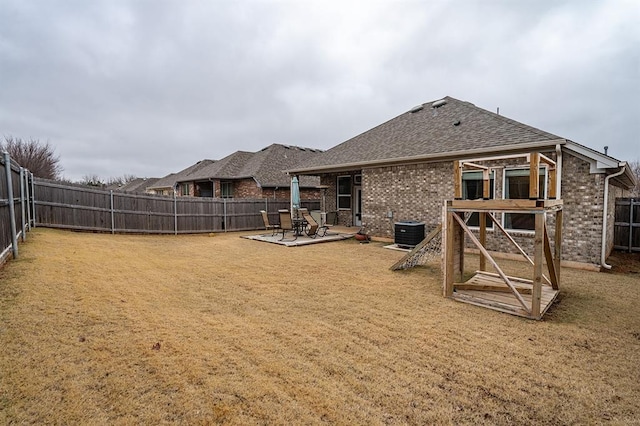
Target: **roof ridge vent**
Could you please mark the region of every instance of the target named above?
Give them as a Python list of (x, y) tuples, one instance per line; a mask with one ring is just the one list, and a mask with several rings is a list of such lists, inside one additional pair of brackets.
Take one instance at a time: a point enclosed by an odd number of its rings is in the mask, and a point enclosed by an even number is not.
[(420, 111), (425, 107), (422, 104), (420, 105), (415, 106), (408, 112), (412, 113), (415, 113)]
[(438, 108), (446, 104), (447, 102), (447, 100), (446, 99), (442, 99), (437, 101), (436, 101), (432, 103), (432, 108)]

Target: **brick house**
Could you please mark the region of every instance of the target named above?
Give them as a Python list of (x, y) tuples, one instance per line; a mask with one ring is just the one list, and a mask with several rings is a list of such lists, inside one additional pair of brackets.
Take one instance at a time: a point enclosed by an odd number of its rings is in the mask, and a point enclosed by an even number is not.
[[(289, 171), (293, 175), (319, 175), (322, 184), (328, 187), (326, 195), (327, 210), (338, 210), (339, 223), (348, 226), (364, 226), (374, 236), (393, 237), (395, 222), (407, 220), (425, 221), (427, 232), (441, 222), (443, 202), (454, 197), (453, 160), (467, 159), (491, 168), (491, 196), (496, 199), (528, 198), (528, 164), (521, 154), (536, 151), (556, 161), (558, 170), (555, 194), (564, 201), (563, 261), (594, 265), (606, 265), (605, 260), (613, 246), (613, 221), (615, 198), (625, 196), (635, 184), (635, 177), (626, 163), (571, 141), (477, 107), (470, 103), (447, 97), (437, 101), (420, 105), (319, 155)], [(530, 215), (505, 213), (499, 219), (521, 245), (531, 247), (533, 240), (533, 224)], [(481, 197), (482, 177), (476, 172), (464, 172), (463, 177), (463, 198), (473, 199)], [(487, 238), (487, 249), (500, 252), (508, 247), (500, 233), (489, 231)], [(540, 166), (540, 194), (547, 194), (549, 182), (547, 165)]]
[[(272, 144), (257, 152), (238, 151), (220, 160), (204, 160), (176, 174), (166, 177), (166, 182), (160, 181), (156, 186), (171, 183), (177, 194), (181, 196), (214, 197), (219, 198), (263, 198), (286, 199), (290, 198), (290, 177), (283, 171), (303, 161), (308, 160), (320, 154), (320, 150), (277, 144)], [(320, 179), (315, 176), (305, 176), (300, 178), (300, 195), (302, 200), (316, 200), (320, 198)]]
[(146, 188), (147, 193), (158, 195), (173, 195), (175, 190), (177, 192), (177, 182), (182, 179), (186, 178), (192, 174), (205, 167), (206, 167), (215, 162), (215, 160), (204, 159), (176, 173), (171, 173), (164, 177), (159, 179), (153, 184)]

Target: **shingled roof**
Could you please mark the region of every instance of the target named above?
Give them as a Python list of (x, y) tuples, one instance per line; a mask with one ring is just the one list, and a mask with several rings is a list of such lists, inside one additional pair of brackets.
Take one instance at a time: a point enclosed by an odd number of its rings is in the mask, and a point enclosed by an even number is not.
[(115, 184), (107, 186), (105, 189), (125, 192), (144, 193), (147, 188), (155, 184), (160, 178), (136, 178), (124, 184)]
[(170, 189), (174, 188), (177, 182), (182, 181), (189, 180), (189, 176), (198, 172), (199, 170), (208, 166), (215, 162), (215, 160), (204, 159), (186, 168), (181, 171), (176, 173), (172, 173), (160, 179), (151, 186), (147, 187), (148, 190), (163, 189)]
[[(248, 178), (253, 178), (262, 187), (290, 187), (290, 177), (283, 171), (319, 155), (323, 152), (315, 149), (277, 144), (273, 144), (257, 152), (237, 151), (222, 159), (201, 168), (196, 172), (192, 173), (177, 180), (179, 182), (195, 181), (211, 179), (217, 179), (230, 180)], [(320, 184), (319, 177), (305, 176), (300, 179), (300, 187), (315, 187)]]
[(338, 170), (356, 166), (392, 164), (421, 159), (426, 160), (430, 159), (449, 158), (462, 155), (523, 150), (545, 146), (553, 146), (566, 140), (555, 135), (480, 108), (472, 104), (449, 97), (439, 100), (422, 104), (378, 126), (340, 144), (288, 171), (305, 172)]

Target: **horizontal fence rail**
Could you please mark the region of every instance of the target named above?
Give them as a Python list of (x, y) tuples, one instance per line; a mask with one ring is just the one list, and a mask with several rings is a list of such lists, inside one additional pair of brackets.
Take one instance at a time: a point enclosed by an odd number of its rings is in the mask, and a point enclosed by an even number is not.
[(640, 252), (640, 199), (628, 198), (617, 198), (615, 204), (614, 242), (614, 248), (623, 250)]
[[(229, 199), (165, 196), (102, 190), (88, 187), (81, 187), (63, 184), (58, 182), (36, 179), (34, 192), (35, 222), (38, 226), (89, 231), (121, 233), (177, 234), (256, 230), (265, 227), (259, 210), (266, 210), (272, 219), (276, 221), (278, 209), (289, 209), (289, 200), (267, 199)], [(302, 206), (312, 210), (319, 210), (320, 200), (303, 201)]]

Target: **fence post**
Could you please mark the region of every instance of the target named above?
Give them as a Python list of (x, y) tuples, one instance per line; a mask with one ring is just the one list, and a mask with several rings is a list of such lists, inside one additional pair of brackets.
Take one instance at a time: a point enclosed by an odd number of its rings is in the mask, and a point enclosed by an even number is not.
[(633, 227), (634, 223), (633, 221), (634, 203), (635, 199), (630, 197), (629, 202), (629, 229), (628, 248), (628, 252), (630, 253), (632, 252), (633, 242)]
[(112, 234), (115, 234), (115, 227), (114, 208), (114, 201), (113, 190), (110, 190), (110, 204), (111, 224), (111, 230)]
[(177, 235), (178, 233), (178, 223), (177, 204), (177, 196), (176, 191), (173, 192), (174, 204), (174, 235)]
[(12, 251), (13, 257), (15, 260), (18, 256), (18, 251), (17, 236), (15, 216), (15, 208), (13, 194), (12, 176), (11, 163), (11, 159), (8, 152), (3, 152), (5, 167), (7, 186), (7, 196), (9, 204), (10, 223), (11, 227), (12, 247)]
[(25, 173), (23, 167), (20, 167), (20, 193), (21, 215), (21, 227), (22, 233), (21, 238), (24, 243), (26, 240), (26, 233), (25, 218), (26, 214), (25, 209), (25, 188), (24, 179)]
[(31, 203), (30, 205), (31, 195), (29, 185), (29, 176), (30, 172), (26, 169), (25, 170), (24, 180), (25, 194), (26, 207), (27, 223), (27, 228), (30, 232), (31, 228)]
[(227, 202), (226, 204), (227, 199), (225, 198), (223, 198), (223, 225), (224, 231), (226, 234), (227, 230)]
[(36, 209), (35, 192), (35, 188), (34, 177), (33, 173), (30, 173), (31, 183), (31, 207), (33, 212), (32, 214), (33, 226), (35, 229), (36, 225)]

